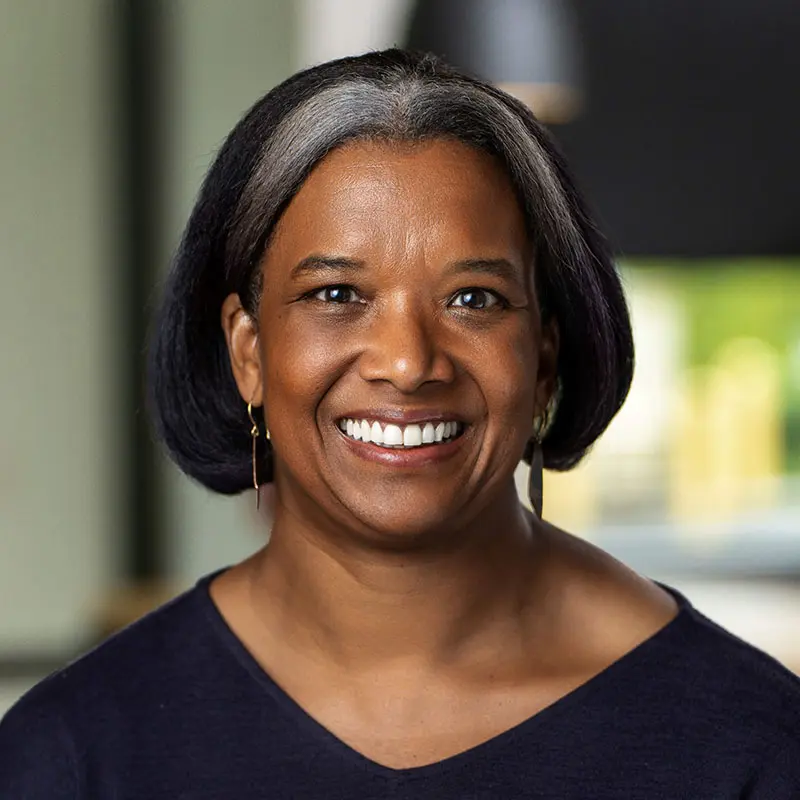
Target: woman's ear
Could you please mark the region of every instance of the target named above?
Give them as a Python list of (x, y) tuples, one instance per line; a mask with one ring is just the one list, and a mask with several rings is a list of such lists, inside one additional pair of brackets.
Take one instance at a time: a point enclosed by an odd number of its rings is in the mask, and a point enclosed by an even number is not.
[(537, 415), (544, 412), (556, 392), (558, 377), (558, 361), (560, 342), (560, 334), (558, 324), (554, 316), (550, 316), (547, 320), (542, 322), (539, 349), (539, 358), (536, 391), (536, 403)]
[(238, 294), (230, 294), (222, 304), (221, 323), (227, 344), (233, 375), (243, 400), (256, 406), (262, 405), (263, 399), (262, 367), (259, 346), (257, 323), (244, 308)]

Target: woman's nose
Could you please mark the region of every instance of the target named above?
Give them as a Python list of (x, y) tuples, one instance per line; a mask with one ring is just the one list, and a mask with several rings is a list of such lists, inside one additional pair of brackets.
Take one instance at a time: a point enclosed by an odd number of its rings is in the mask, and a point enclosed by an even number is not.
[(437, 324), (432, 314), (426, 314), (409, 303), (400, 303), (396, 307), (383, 310), (366, 332), (368, 338), (360, 360), (360, 375), (367, 381), (387, 381), (402, 393), (412, 393), (427, 382), (452, 382), (455, 372), (453, 363), (446, 353), (441, 334), (437, 332)]

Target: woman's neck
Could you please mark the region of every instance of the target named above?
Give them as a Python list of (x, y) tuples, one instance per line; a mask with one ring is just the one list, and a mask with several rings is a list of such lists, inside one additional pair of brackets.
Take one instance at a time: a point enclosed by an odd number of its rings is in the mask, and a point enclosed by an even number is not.
[(537, 616), (532, 610), (543, 587), (538, 579), (546, 556), (544, 528), (521, 507), (515, 495), (495, 504), (467, 528), (444, 537), (450, 545), (445, 548), (418, 546), (411, 548), (366, 547), (344, 537), (327, 537), (285, 507), (279, 507), (270, 544), (249, 562), (249, 601), (270, 636), (307, 657), (324, 659), (349, 670), (366, 671), (392, 663), (413, 662), (421, 666), (441, 666), (450, 662), (474, 662), (530, 639), (530, 635), (520, 636), (521, 627), (529, 634)]

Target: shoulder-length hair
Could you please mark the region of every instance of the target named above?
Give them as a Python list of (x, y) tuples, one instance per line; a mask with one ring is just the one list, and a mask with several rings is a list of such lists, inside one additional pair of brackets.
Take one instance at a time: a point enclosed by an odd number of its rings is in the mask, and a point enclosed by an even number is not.
[[(526, 106), (496, 88), (455, 70), (433, 56), (394, 49), (328, 62), (294, 75), (260, 99), (229, 134), (203, 183), (166, 283), (163, 303), (155, 322), (149, 360), (150, 405), (157, 432), (182, 470), (214, 491), (231, 494), (252, 486), (251, 439), (246, 409), (235, 384), (220, 321), (221, 306), (227, 294), (238, 293), (246, 310), (256, 319), (260, 292), (259, 264), (279, 216), (317, 163), (329, 152), (348, 141), (366, 138), (408, 142), (447, 136), (492, 154), (504, 165), (518, 195), (535, 248), (536, 283), (545, 316), (553, 315), (560, 331), (557, 403), (543, 442), (544, 463), (549, 469), (565, 470), (575, 465), (609, 424), (626, 397), (633, 376), (633, 345), (629, 316), (620, 280), (607, 244), (595, 226), (557, 147)], [(259, 458), (259, 483), (272, 480), (271, 458)]]

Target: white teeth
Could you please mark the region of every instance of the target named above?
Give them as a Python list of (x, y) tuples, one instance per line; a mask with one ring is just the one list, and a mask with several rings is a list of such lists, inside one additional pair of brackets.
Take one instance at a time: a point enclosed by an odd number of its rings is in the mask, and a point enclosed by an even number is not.
[(404, 444), (404, 434), (400, 427), (389, 423), (385, 428), (383, 435), (383, 444), (390, 446), (398, 446)]
[(429, 421), (423, 425), (411, 424), (404, 426), (390, 423), (383, 426), (377, 421), (370, 422), (366, 420), (343, 419), (336, 424), (347, 435), (354, 439), (386, 447), (395, 448), (400, 447), (411, 448), (423, 445), (446, 441), (457, 435), (463, 427), (455, 421), (441, 422), (435, 424)]
[(403, 438), (402, 442), (404, 446), (409, 447), (418, 446), (422, 444), (422, 432), (420, 426), (415, 424), (411, 424), (406, 426), (402, 434)]

